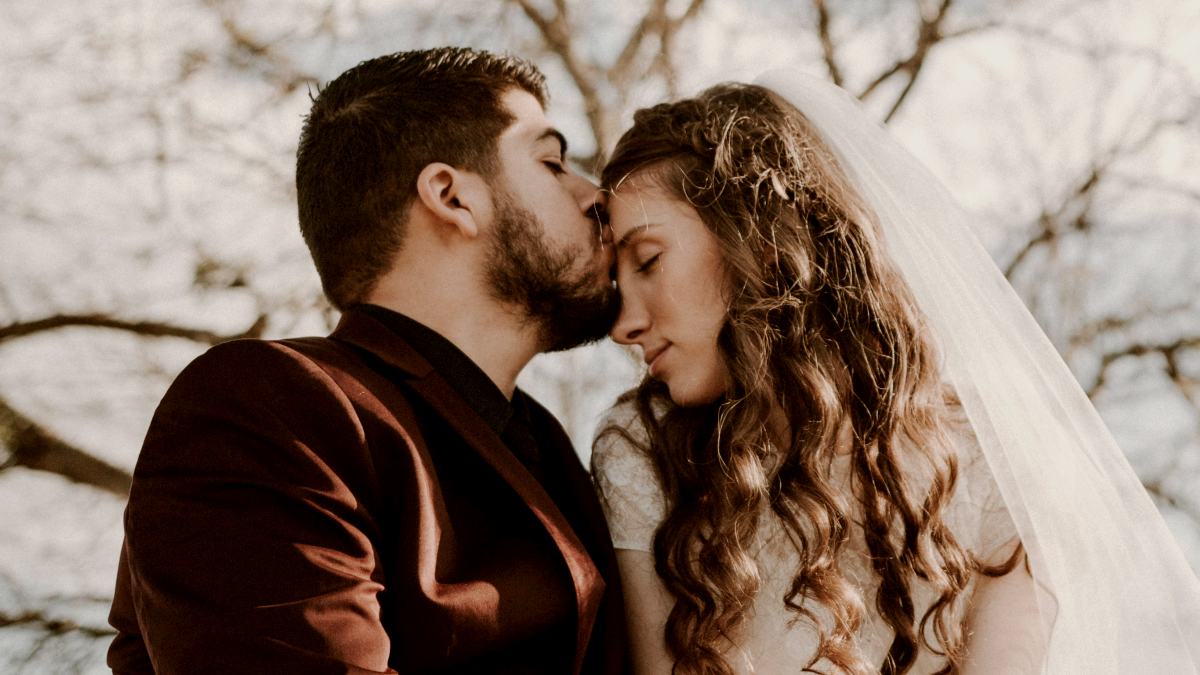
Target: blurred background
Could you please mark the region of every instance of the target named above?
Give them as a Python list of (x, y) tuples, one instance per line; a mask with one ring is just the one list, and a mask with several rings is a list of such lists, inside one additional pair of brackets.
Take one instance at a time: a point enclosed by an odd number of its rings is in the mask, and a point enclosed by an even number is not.
[[(838, 83), (856, 95), (941, 177), (974, 217), (976, 232), (1072, 367), (1165, 516), (1196, 570), (1200, 567), (1200, 187), (1200, 3), (1191, 0), (261, 0), (6, 0), (1, 4), (0, 183), (0, 673), (101, 673), (110, 632), (106, 622), (131, 470), (154, 406), (176, 373), (205, 348), (229, 338), (325, 334), (335, 321), (297, 231), (293, 179), (295, 144), (311, 92), (362, 59), (388, 52), (446, 44), (473, 46), (528, 56), (547, 72), (552, 93), (550, 115), (569, 136), (579, 170), (592, 174), (636, 109), (723, 80), (749, 80), (765, 69), (795, 65)], [(538, 359), (522, 374), (522, 384), (561, 416), (585, 460), (598, 415), (639, 376), (635, 361), (611, 343)]]

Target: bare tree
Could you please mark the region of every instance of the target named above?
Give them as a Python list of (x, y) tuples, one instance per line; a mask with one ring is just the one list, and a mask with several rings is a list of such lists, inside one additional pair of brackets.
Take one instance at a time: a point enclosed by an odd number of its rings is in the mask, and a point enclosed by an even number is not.
[[(1200, 186), (1194, 176), (1145, 171), (1139, 163), (1166, 143), (1200, 154), (1200, 77), (1160, 50), (1131, 47), (1063, 28), (1086, 14), (1086, 3), (970, 3), (963, 0), (818, 0), (786, 6), (725, 0), (646, 0), (621, 6), (565, 0), (507, 0), (503, 3), (414, 3), (372, 8), (354, 0), (198, 0), (115, 9), (104, 3), (84, 3), (63, 22), (48, 21), (32, 0), (19, 0), (21, 11), (6, 8), (9, 44), (29, 43), (0, 52), (15, 74), (20, 105), (0, 101), (0, 121), (14, 136), (0, 151), (0, 254), (0, 488), (42, 489), (63, 478), (86, 507), (120, 511), (137, 447), (115, 457), (89, 434), (73, 432), (69, 405), (55, 405), (48, 374), (69, 382), (72, 344), (123, 338), (156, 388), (172, 378), (184, 357), (155, 357), (156, 345), (174, 344), (185, 357), (225, 340), (327, 330), (337, 317), (322, 297), (295, 228), (291, 168), (296, 130), (310, 90), (356, 60), (375, 53), (433, 43), (468, 43), (532, 55), (546, 70), (560, 70), (578, 95), (578, 115), (589, 137), (575, 163), (595, 173), (639, 96), (673, 97), (694, 77), (697, 50), (732, 50), (719, 36), (756, 12), (775, 12), (760, 39), (829, 75), (896, 126), (938, 85), (948, 58), (974, 41), (1002, 35), (1018, 39), (1039, 59), (1050, 53), (1079, 53), (1101, 69), (1150, 68), (1174, 103), (1116, 112), (1102, 90), (1087, 116), (1043, 122), (1109, 128), (1074, 164), (1042, 167), (1054, 178), (1040, 195), (1000, 186), (1032, 216), (1004, 224), (1009, 234), (993, 250), (1002, 268), (1055, 336), (1057, 343), (1097, 403), (1138, 395), (1141, 381), (1193, 420), (1142, 478), (1160, 504), (1200, 523), (1196, 455), (1200, 453), (1200, 323), (1194, 298), (1200, 281), (1194, 270), (1176, 272), (1169, 283), (1151, 282), (1152, 260), (1121, 264), (1129, 241), (1176, 223), (1165, 249), (1199, 248)], [(104, 588), (32, 592), (13, 551), (0, 544), (0, 634), (29, 636), (26, 650), (0, 661), (0, 669), (96, 670), (111, 633), (95, 608), (108, 603)], [(562, 416), (583, 454), (597, 414), (636, 373), (612, 345), (538, 358), (522, 381)], [(1082, 287), (1118, 279), (1129, 303), (1094, 304)], [(26, 363), (27, 346), (62, 343), (62, 357)], [(103, 420), (123, 404), (96, 390), (87, 404)], [(1146, 207), (1136, 223), (1115, 214), (1114, 203), (1136, 198)], [(1070, 312), (1038, 300), (1065, 297)]]
[(540, 10), (533, 0), (511, 0), (537, 29), (545, 50), (561, 62), (581, 96), (592, 136), (594, 151), (590, 156), (578, 158), (578, 162), (589, 171), (597, 171), (604, 151), (614, 143), (622, 100), (627, 100), (631, 85), (651, 75), (661, 77), (668, 95), (675, 95), (676, 74), (673, 60), (676, 35), (695, 19), (704, 5), (706, 0), (688, 0), (684, 8), (674, 15), (668, 11), (669, 0), (648, 0), (639, 19), (629, 32), (615, 58), (608, 64), (587, 56), (581, 46), (587, 30), (573, 19), (567, 0), (554, 0), (550, 7)]

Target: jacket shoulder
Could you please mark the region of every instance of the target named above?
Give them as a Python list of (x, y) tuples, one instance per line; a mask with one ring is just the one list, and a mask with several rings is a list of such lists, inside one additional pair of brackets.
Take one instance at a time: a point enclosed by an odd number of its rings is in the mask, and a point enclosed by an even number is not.
[(190, 385), (220, 385), (227, 393), (250, 390), (265, 394), (264, 390), (294, 387), (298, 381), (333, 390), (348, 398), (358, 398), (385, 383), (379, 364), (372, 362), (363, 352), (344, 342), (324, 337), (303, 337), (276, 340), (240, 339), (218, 344), (194, 359), (179, 375), (173, 388)]

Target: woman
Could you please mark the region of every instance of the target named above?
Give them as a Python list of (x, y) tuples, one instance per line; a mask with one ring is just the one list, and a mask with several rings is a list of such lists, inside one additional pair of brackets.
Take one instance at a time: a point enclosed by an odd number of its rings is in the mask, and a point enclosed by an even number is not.
[(1151, 503), (1063, 364), (968, 230), (958, 209), (935, 180), (835, 87), (795, 74), (774, 74), (761, 85), (721, 85), (690, 99), (639, 111), (604, 171), (623, 307), (612, 338), (640, 348), (648, 366), (647, 380), (620, 401), (596, 438), (592, 467), (618, 550), (637, 670), (648, 673), (803, 672), (1197, 672), (1200, 637), (1200, 589)]

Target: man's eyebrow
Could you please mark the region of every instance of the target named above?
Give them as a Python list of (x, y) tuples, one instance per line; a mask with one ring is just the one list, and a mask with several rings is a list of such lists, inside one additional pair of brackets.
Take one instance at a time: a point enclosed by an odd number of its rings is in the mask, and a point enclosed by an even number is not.
[(562, 157), (566, 157), (568, 145), (566, 138), (560, 131), (554, 128), (547, 128), (535, 139), (535, 143), (540, 142), (549, 138), (555, 139), (559, 142), (561, 150), (560, 150)]
[(657, 225), (657, 223), (645, 223), (634, 227), (624, 234), (621, 238), (615, 245), (615, 249), (619, 250), (628, 245), (629, 242), (634, 238), (646, 232), (648, 229)]

